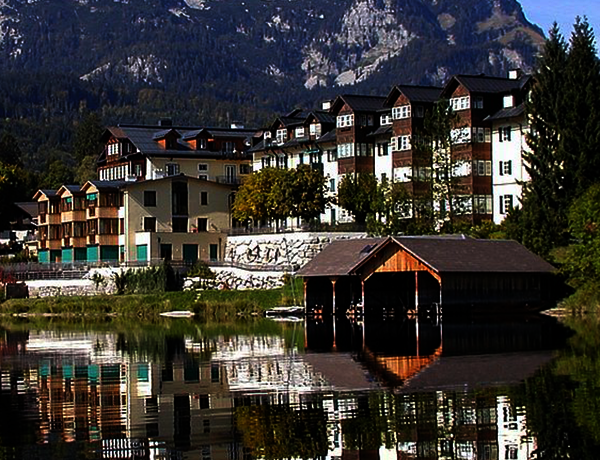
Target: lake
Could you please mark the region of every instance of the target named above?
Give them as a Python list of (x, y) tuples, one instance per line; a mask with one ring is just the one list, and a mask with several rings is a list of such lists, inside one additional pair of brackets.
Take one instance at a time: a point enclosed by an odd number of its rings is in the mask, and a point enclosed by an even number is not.
[(4, 319), (0, 325), (0, 459), (199, 459), (203, 460), (296, 459), (402, 460), (407, 459), (504, 459), (597, 458), (600, 447), (600, 379), (598, 322), (592, 318), (569, 322), (569, 328), (547, 315), (510, 318), (476, 318), (443, 321), (398, 317), (382, 314), (359, 321), (322, 319), (281, 322), (263, 319), (223, 324), (204, 324), (187, 319), (162, 319), (150, 324), (108, 319), (102, 323), (48, 319)]

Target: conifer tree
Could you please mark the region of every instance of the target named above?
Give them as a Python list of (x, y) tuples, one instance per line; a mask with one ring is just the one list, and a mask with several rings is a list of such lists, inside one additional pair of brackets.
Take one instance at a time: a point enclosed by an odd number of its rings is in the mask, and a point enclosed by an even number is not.
[(537, 71), (534, 76), (534, 83), (526, 109), (530, 124), (530, 132), (527, 138), (529, 149), (523, 152), (525, 167), (531, 179), (524, 187), (522, 209), (519, 215), (519, 224), (522, 242), (532, 250), (543, 256), (547, 256), (552, 248), (564, 244), (566, 240), (566, 210), (568, 206), (565, 191), (566, 182), (564, 165), (566, 160), (565, 141), (563, 136), (566, 114), (566, 85), (567, 45), (555, 22), (549, 34)]

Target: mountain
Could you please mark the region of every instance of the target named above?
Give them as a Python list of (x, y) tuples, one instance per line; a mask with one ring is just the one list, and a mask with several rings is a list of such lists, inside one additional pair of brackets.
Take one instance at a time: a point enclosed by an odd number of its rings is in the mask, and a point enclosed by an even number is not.
[(442, 84), (452, 73), (503, 75), (512, 67), (531, 71), (543, 40), (543, 31), (527, 21), (517, 0), (0, 0), (0, 119), (45, 120), (63, 118), (66, 125), (84, 108), (99, 111), (106, 122), (149, 122), (166, 115), (176, 118), (177, 122), (221, 124), (234, 119), (256, 124), (295, 106), (313, 107), (321, 100), (342, 93), (386, 94), (394, 83)]

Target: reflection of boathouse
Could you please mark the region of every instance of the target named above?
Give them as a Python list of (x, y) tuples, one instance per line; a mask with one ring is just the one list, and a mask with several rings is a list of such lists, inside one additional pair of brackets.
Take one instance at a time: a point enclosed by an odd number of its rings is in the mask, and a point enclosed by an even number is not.
[(442, 237), (397, 237), (343, 240), (333, 242), (297, 273), (304, 278), (306, 306), (310, 309), (322, 309), (326, 311), (344, 311), (353, 304), (362, 304), (368, 309), (374, 307), (397, 307), (405, 311), (435, 304), (443, 305), (445, 313), (462, 307), (540, 309), (549, 301), (546, 283), (554, 268), (517, 242), (504, 240), (479, 240), (461, 236)]

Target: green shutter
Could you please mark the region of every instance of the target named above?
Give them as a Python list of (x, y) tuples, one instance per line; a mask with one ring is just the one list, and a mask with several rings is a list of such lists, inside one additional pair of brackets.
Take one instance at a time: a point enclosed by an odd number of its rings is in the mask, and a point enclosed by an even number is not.
[(198, 259), (198, 245), (196, 244), (183, 244), (183, 258), (185, 262), (195, 263)]
[(148, 259), (148, 245), (144, 244), (145, 245), (137, 245), (136, 248), (136, 260), (139, 261), (147, 261)]

